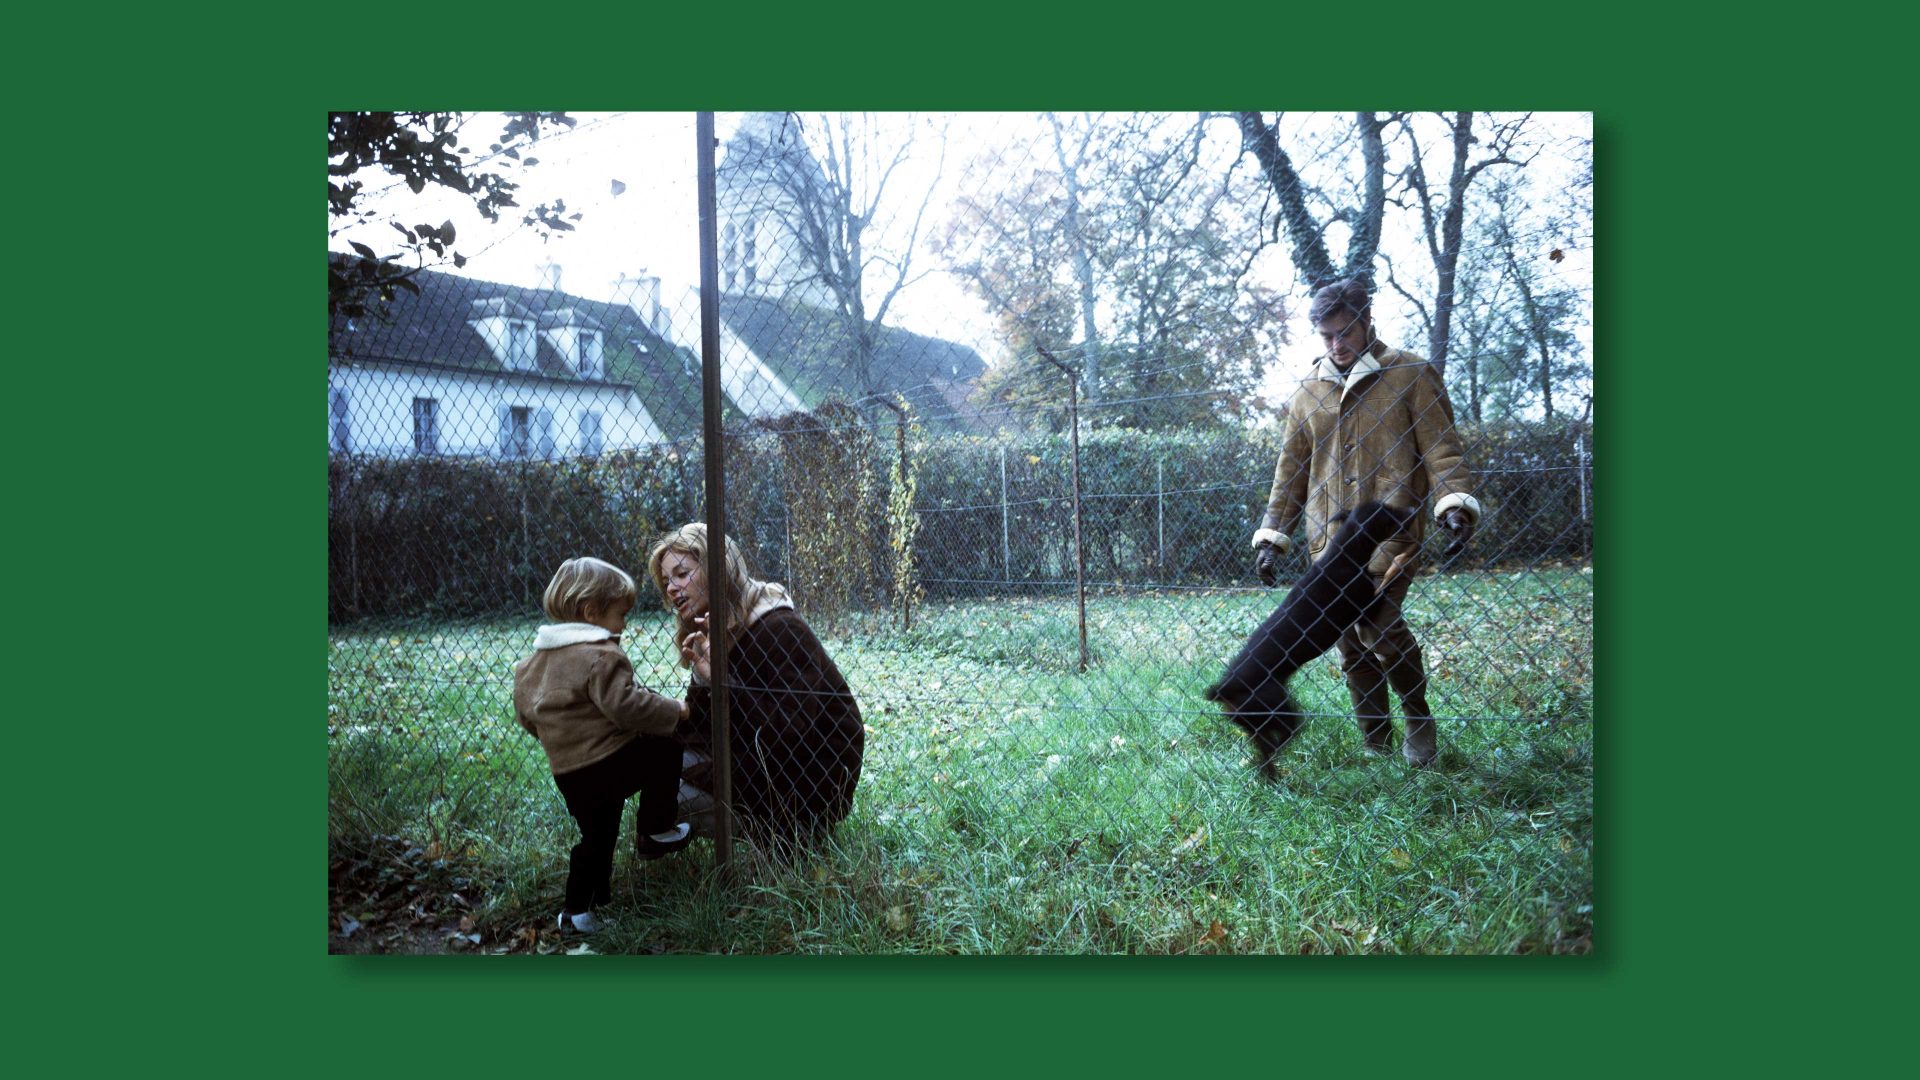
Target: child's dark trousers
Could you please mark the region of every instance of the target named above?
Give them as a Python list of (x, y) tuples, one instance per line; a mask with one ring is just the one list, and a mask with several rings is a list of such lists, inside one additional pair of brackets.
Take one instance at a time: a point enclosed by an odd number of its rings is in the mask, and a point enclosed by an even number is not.
[(564, 905), (568, 913), (582, 913), (610, 899), (612, 866), (626, 799), (638, 791), (641, 797), (636, 816), (635, 842), (649, 834), (674, 829), (681, 762), (680, 743), (669, 737), (639, 735), (610, 756), (579, 769), (553, 777), (582, 836), (572, 849)]

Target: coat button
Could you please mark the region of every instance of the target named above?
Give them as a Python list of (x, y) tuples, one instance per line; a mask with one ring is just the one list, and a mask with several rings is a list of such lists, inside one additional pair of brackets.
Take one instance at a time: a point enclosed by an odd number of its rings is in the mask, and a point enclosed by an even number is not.
[(1356, 477), (1349, 477), (1345, 479), (1348, 485), (1352, 485), (1356, 484)]
[(1356, 445), (1352, 442), (1348, 442), (1344, 444), (1344, 449), (1348, 451), (1352, 451)]

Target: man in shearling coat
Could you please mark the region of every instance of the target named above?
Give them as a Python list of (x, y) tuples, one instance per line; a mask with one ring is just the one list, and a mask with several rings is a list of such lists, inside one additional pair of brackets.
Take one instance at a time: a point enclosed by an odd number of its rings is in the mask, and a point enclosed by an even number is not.
[[(1268, 508), (1253, 539), (1257, 574), (1271, 588), (1279, 556), (1291, 551), (1292, 535), (1304, 513), (1309, 556), (1318, 558), (1333, 532), (1332, 516), (1371, 499), (1404, 508), (1431, 503), (1433, 516), (1459, 545), (1468, 541), (1481, 513), (1454, 426), (1452, 409), (1438, 371), (1422, 357), (1386, 346), (1375, 337), (1367, 285), (1349, 278), (1317, 291), (1309, 315), (1327, 351), (1288, 402), (1284, 445), (1276, 467)], [(1420, 648), (1401, 612), (1425, 526), (1418, 514), (1401, 536), (1380, 545), (1367, 569), (1376, 582), (1387, 581), (1382, 600), (1340, 638), (1338, 650), (1357, 721), (1370, 750), (1391, 752), (1393, 733), (1387, 695), (1389, 685), (1400, 698), (1406, 726), (1404, 757), (1416, 765), (1426, 765), (1438, 753), (1435, 726), (1426, 697), (1426, 677)], [(1398, 573), (1386, 573), (1402, 554), (1409, 558)]]

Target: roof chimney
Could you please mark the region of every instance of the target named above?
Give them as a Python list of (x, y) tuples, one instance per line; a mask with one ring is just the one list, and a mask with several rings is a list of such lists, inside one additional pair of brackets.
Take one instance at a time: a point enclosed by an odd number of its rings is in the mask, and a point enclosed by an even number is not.
[(627, 305), (640, 316), (646, 325), (656, 333), (665, 336), (666, 330), (661, 303), (661, 280), (658, 276), (650, 275), (642, 267), (637, 274), (630, 275), (623, 271), (612, 281), (610, 298), (613, 303)]
[(549, 257), (539, 268), (541, 288), (556, 291), (561, 291), (561, 285), (562, 267)]

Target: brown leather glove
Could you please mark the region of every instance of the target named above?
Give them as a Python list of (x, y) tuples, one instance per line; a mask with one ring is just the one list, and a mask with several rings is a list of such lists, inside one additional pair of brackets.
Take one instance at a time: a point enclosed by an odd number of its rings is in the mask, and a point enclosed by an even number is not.
[(1277, 584), (1277, 571), (1280, 555), (1276, 547), (1271, 542), (1263, 542), (1256, 547), (1255, 573), (1265, 586), (1271, 588)]

